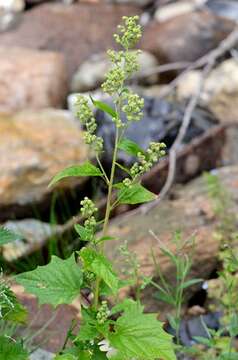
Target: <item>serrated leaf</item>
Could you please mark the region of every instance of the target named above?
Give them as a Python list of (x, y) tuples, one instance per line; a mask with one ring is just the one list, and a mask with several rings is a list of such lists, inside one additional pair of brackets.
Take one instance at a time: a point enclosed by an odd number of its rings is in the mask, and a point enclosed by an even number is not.
[(53, 255), (51, 261), (47, 266), (39, 266), (34, 270), (16, 276), (16, 281), (25, 287), (26, 291), (37, 296), (40, 304), (50, 304), (55, 307), (60, 304), (70, 304), (79, 294), (83, 279), (82, 273), (80, 268), (75, 261), (74, 254), (72, 254), (70, 258), (63, 260)]
[(95, 107), (100, 110), (106, 113), (112, 117), (112, 118), (116, 118), (117, 116), (117, 114), (113, 108), (106, 103), (96, 100), (95, 100), (91, 97), (90, 97)]
[(176, 360), (176, 358), (173, 350), (172, 337), (163, 330), (162, 325), (156, 318), (156, 314), (144, 314), (138, 313), (136, 317), (134, 313), (130, 314), (129, 312), (121, 316), (115, 323), (113, 332), (109, 334), (109, 339), (111, 346), (118, 350), (119, 355), (122, 355), (122, 359), (129, 359), (133, 358), (137, 359), (150, 360), (160, 359), (167, 360)]
[(64, 169), (57, 174), (52, 180), (49, 185), (49, 187), (55, 184), (59, 181), (65, 178), (70, 177), (86, 177), (103, 176), (101, 170), (94, 165), (88, 161), (80, 165), (71, 166)]
[(113, 272), (112, 266), (109, 260), (107, 259), (101, 254), (95, 251), (94, 249), (90, 248), (83, 248), (80, 252), (80, 256), (82, 259), (86, 268), (91, 271), (102, 279), (111, 289), (114, 293), (118, 290), (118, 278), (114, 271)]
[(87, 229), (81, 225), (80, 224), (76, 224), (74, 227), (77, 233), (80, 237), (81, 240), (84, 241), (91, 241), (93, 234), (93, 232)]
[(133, 141), (129, 139), (125, 138), (123, 138), (120, 142), (118, 146), (119, 149), (122, 150), (129, 155), (137, 157), (137, 154), (140, 153), (144, 154), (145, 153), (143, 149), (137, 144)]
[(143, 306), (139, 303), (133, 300), (128, 298), (129, 299), (125, 299), (120, 303), (114, 306), (111, 310), (111, 314), (113, 315), (119, 312), (129, 313), (133, 313), (134, 312), (138, 314), (139, 313), (143, 314)]
[(3, 360), (29, 360), (29, 357), (26, 351), (23, 349), (22, 345), (17, 342), (15, 342), (8, 338), (4, 336), (0, 336), (0, 359)]
[(131, 204), (131, 205), (148, 202), (155, 200), (157, 196), (139, 184), (135, 184), (128, 187), (124, 185), (121, 188), (118, 192), (118, 199), (120, 204)]
[(2, 245), (22, 239), (22, 236), (11, 231), (6, 228), (2, 227), (0, 227), (0, 246), (2, 246)]

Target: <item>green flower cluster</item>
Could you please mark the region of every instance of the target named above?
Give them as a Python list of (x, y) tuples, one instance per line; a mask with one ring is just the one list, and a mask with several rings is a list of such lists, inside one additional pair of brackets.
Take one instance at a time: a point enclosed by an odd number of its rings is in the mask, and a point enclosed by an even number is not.
[(95, 218), (94, 215), (98, 210), (98, 209), (95, 205), (92, 200), (91, 200), (87, 197), (85, 197), (84, 200), (81, 201), (80, 204), (82, 206), (80, 210), (82, 214), (85, 218), (87, 218), (84, 223), (85, 228), (89, 230), (93, 230), (96, 227), (97, 223)]
[(123, 99), (125, 100), (125, 104), (122, 107), (122, 111), (126, 114), (128, 121), (139, 121), (143, 115), (144, 101), (144, 99), (139, 97), (139, 95), (133, 93), (133, 92), (129, 92), (124, 94)]
[(125, 73), (124, 69), (119, 65), (121, 64), (116, 64), (106, 75), (106, 79), (104, 83), (102, 84), (102, 88), (104, 92), (110, 95), (112, 95), (120, 92), (123, 86), (125, 79)]
[(107, 319), (110, 315), (110, 311), (108, 307), (107, 301), (102, 301), (101, 305), (97, 313), (96, 317), (99, 324), (104, 324)]
[(141, 26), (137, 23), (139, 18), (136, 16), (134, 17), (123, 17), (124, 25), (119, 26), (119, 30), (121, 35), (116, 34), (115, 37), (117, 42), (120, 43), (125, 50), (117, 52), (113, 50), (108, 50), (108, 55), (113, 65), (113, 66), (106, 75), (106, 79), (102, 86), (103, 91), (110, 95), (116, 94), (120, 95), (123, 90), (124, 83), (128, 78), (130, 76), (139, 69), (138, 58), (139, 51), (129, 51), (130, 47), (131, 49), (141, 36)]
[(144, 153), (139, 152), (137, 155), (138, 159), (138, 161), (134, 163), (130, 170), (130, 174), (132, 178), (132, 180), (128, 178), (124, 179), (123, 181), (124, 185), (129, 187), (133, 181), (139, 177), (140, 176), (149, 171), (152, 167), (161, 157), (165, 156), (166, 152), (165, 153), (166, 144), (162, 143), (151, 142), (146, 152)]
[(82, 125), (86, 127), (86, 131), (84, 133), (84, 139), (86, 144), (91, 145), (93, 149), (97, 152), (98, 152), (102, 151), (103, 147), (103, 140), (102, 138), (95, 135), (95, 130), (96, 132), (97, 126), (96, 121), (92, 110), (89, 105), (88, 100), (83, 96), (78, 96), (78, 97), (75, 103), (76, 115), (80, 121)]
[(96, 276), (93, 272), (85, 270), (83, 271), (84, 279), (87, 285), (90, 285), (94, 280), (95, 282)]
[(139, 18), (138, 16), (130, 17), (125, 16), (121, 19), (123, 19), (124, 23), (123, 25), (119, 25), (118, 28), (120, 34), (115, 34), (114, 37), (117, 43), (121, 45), (123, 48), (127, 50), (134, 47), (138, 41), (141, 37), (142, 33), (141, 31), (141, 27), (138, 23)]

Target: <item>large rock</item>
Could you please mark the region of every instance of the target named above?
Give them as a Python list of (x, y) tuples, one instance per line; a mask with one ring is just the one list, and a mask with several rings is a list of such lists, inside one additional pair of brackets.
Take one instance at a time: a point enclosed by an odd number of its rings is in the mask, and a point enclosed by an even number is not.
[[(201, 95), (201, 102), (213, 111), (222, 123), (231, 122), (237, 122), (238, 102), (238, 63), (236, 59), (228, 59), (222, 63), (210, 73), (204, 82), (203, 91)], [(201, 79), (202, 75), (201, 71), (197, 70), (187, 73), (178, 85), (177, 94), (180, 100), (188, 98), (195, 93)]]
[[(102, 53), (100, 54), (96, 54), (91, 57), (79, 67), (78, 71), (74, 75), (72, 80), (71, 89), (74, 92), (82, 92), (86, 91), (93, 90), (100, 86), (105, 79), (106, 72), (110, 69), (111, 63), (106, 53)], [(154, 84), (158, 81), (158, 77), (155, 73), (145, 78), (143, 75), (148, 69), (158, 66), (158, 62), (154, 55), (144, 51), (142, 51), (138, 57), (138, 61), (140, 66), (140, 70), (133, 77), (138, 80), (138, 82), (143, 84), (150, 85)]]
[(20, 46), (38, 49), (59, 51), (65, 56), (67, 65), (68, 73), (71, 76), (82, 62), (86, 60), (91, 55), (105, 50), (114, 45), (113, 33), (120, 22), (123, 15), (132, 15), (139, 14), (140, 10), (136, 7), (132, 6), (114, 5), (97, 2), (96, 4), (84, 3), (79, 3), (68, 6), (59, 3), (43, 4), (35, 7), (24, 14), (23, 20), (17, 29), (1, 35), (0, 40), (1, 45), (11, 46)]
[(0, 47), (0, 111), (15, 111), (27, 108), (33, 108), (37, 109), (51, 107), (62, 107), (64, 103), (67, 91), (66, 70), (62, 55), (52, 52), (42, 52), (35, 50), (13, 47), (14, 48)]
[(184, 61), (192, 62), (194, 61), (216, 47), (234, 28), (234, 22), (205, 11), (193, 12), (179, 16), (173, 18), (160, 24), (156, 22), (151, 23), (146, 29), (142, 42), (142, 47), (156, 55), (160, 63), (166, 63)]
[(2, 250), (2, 255), (6, 261), (10, 262), (28, 255), (27, 251), (30, 246), (33, 252), (33, 248), (36, 251), (41, 248), (44, 243), (45, 238), (52, 238), (56, 232), (61, 230), (61, 226), (42, 222), (42, 221), (35, 219), (24, 219), (22, 220), (8, 221), (4, 223), (4, 227), (10, 230), (19, 235), (19, 239), (13, 242), (3, 245)]
[[(82, 134), (78, 123), (73, 120), (68, 112), (60, 110), (43, 110), (41, 111), (25, 111), (13, 116), (4, 114), (0, 115), (0, 166), (1, 170), (0, 179), (0, 219), (4, 220), (10, 218), (32, 213), (32, 208), (37, 205), (40, 207), (49, 197), (52, 190), (47, 187), (53, 176), (60, 170), (66, 167), (85, 160), (88, 154), (87, 149), (82, 139)], [(73, 180), (59, 186), (66, 189), (74, 186), (81, 180)]]
[(24, 0), (0, 0), (0, 10), (8, 11), (13, 12), (18, 12), (23, 10), (25, 6), (25, 4)]

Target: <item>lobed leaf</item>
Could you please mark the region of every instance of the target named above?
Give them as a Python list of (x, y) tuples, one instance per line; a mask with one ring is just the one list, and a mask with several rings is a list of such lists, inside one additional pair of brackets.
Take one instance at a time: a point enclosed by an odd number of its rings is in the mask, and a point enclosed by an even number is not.
[(142, 314), (141, 312), (135, 313), (126, 312), (125, 314), (118, 318), (114, 326), (114, 332), (109, 333), (109, 339), (111, 346), (118, 350), (118, 355), (114, 358), (125, 360), (135, 358), (135, 359), (152, 360), (158, 359), (169, 360), (175, 360), (176, 358), (173, 350), (172, 337), (163, 330), (162, 325), (156, 318), (156, 314)]
[(16, 276), (16, 281), (25, 287), (26, 291), (37, 296), (40, 304), (50, 304), (55, 307), (60, 304), (70, 304), (79, 294), (83, 281), (83, 276), (80, 268), (75, 261), (74, 254), (72, 254), (70, 258), (63, 260), (53, 255), (51, 261), (47, 266), (39, 266), (34, 270)]

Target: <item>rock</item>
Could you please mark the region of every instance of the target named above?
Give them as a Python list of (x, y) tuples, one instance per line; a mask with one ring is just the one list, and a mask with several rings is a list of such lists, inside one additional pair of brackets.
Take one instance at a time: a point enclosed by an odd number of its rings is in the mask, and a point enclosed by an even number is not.
[[(121, 216), (111, 221), (109, 229), (109, 234), (120, 239), (117, 243), (107, 242), (106, 249), (108, 256), (112, 259), (114, 264), (118, 264), (118, 270), (121, 271), (120, 266), (122, 260), (118, 248), (127, 240), (129, 251), (136, 254), (141, 265), (141, 273), (146, 276), (156, 276), (156, 270), (151, 257), (151, 249), (153, 249), (155, 258), (160, 265), (163, 273), (167, 277), (171, 284), (175, 281), (175, 272), (173, 267), (168, 259), (159, 249), (158, 242), (154, 237), (150, 235), (149, 230), (159, 237), (159, 241), (174, 252), (175, 246), (171, 239), (175, 231), (182, 230), (182, 239), (188, 239), (196, 233), (195, 238), (195, 246), (193, 250), (193, 264), (191, 274), (191, 278), (208, 278), (217, 264), (217, 258), (220, 247), (219, 241), (214, 236), (214, 231), (218, 225), (213, 206), (207, 194), (207, 186), (203, 178), (198, 178), (174, 192), (173, 200), (165, 200), (146, 212), (138, 210)], [(220, 168), (216, 172), (225, 188), (228, 189), (232, 199), (229, 211), (231, 211), (237, 217), (238, 191), (237, 181), (238, 173), (238, 166)], [(144, 293), (146, 299), (147, 309), (151, 311), (158, 311), (163, 319), (168, 309), (165, 304), (153, 301), (152, 288), (147, 288)], [(186, 252), (192, 251), (189, 246), (182, 249)]]
[[(126, 137), (139, 144), (142, 148), (146, 149), (151, 141), (158, 141), (165, 142), (165, 143), (169, 149), (176, 137), (183, 118), (185, 105), (181, 103), (171, 102), (150, 97), (145, 97), (144, 116), (140, 122), (132, 123), (131, 125), (125, 133)], [(103, 137), (104, 139), (105, 152), (102, 158), (102, 160), (106, 167), (110, 164), (112, 154), (115, 132), (114, 125), (108, 115), (98, 110), (96, 113), (96, 117), (98, 124), (98, 135)], [(198, 108), (193, 115), (192, 120), (184, 140), (185, 144), (189, 142), (195, 137), (200, 135), (217, 123), (217, 121), (212, 114), (205, 110), (200, 108)], [(119, 155), (119, 162), (123, 163), (126, 166), (131, 166), (134, 159), (133, 159), (122, 152)]]
[(220, 16), (229, 18), (230, 19), (237, 21), (238, 17), (238, 4), (236, 0), (207, 0), (206, 4), (207, 8), (215, 13)]
[(23, 20), (17, 29), (7, 33), (1, 34), (0, 41), (1, 45), (10, 47), (14, 46), (18, 46), (36, 49), (57, 51), (63, 54), (65, 58), (69, 77), (71, 77), (81, 63), (87, 60), (90, 55), (104, 51), (115, 45), (112, 34), (116, 31), (116, 27), (121, 21), (123, 15), (131, 15), (140, 14), (141, 10), (136, 6), (110, 5), (100, 1), (94, 4), (86, 3), (78, 3), (68, 6), (59, 3), (45, 4), (39, 5), (24, 13)]
[(193, 95), (194, 95), (198, 87), (202, 77), (202, 74), (200, 70), (191, 70), (184, 74), (182, 81), (179, 82), (177, 86), (177, 93), (176, 95), (180, 102), (181, 100), (188, 99)]
[[(201, 103), (206, 106), (219, 118), (222, 123), (235, 122), (237, 121), (238, 102), (238, 63), (236, 59), (228, 59), (223, 62), (208, 75), (204, 83), (203, 91), (201, 95)], [(202, 75), (200, 71), (194, 71), (188, 72), (178, 86), (177, 91), (177, 95), (180, 100), (188, 98), (195, 93)]]
[(199, 8), (206, 3), (206, 0), (202, 0), (188, 1), (184, 0), (186, 1), (181, 1), (173, 3), (169, 3), (169, 4), (158, 8), (155, 14), (155, 19), (159, 22), (163, 22), (175, 17), (183, 14), (190, 13), (195, 10)]
[(61, 225), (53, 225), (34, 219), (26, 219), (22, 220), (8, 221), (3, 226), (8, 229), (21, 236), (21, 241), (20, 239), (13, 242), (7, 244), (2, 247), (2, 255), (6, 261), (10, 262), (28, 255), (28, 248), (37, 250), (41, 248), (45, 238), (52, 238), (55, 232), (61, 229)]
[[(93, 90), (100, 86), (105, 79), (105, 73), (111, 68), (111, 64), (106, 53), (103, 53), (94, 55), (81, 65), (78, 70), (74, 75), (72, 80), (71, 89), (74, 92), (82, 92), (86, 91)], [(143, 77), (143, 73), (147, 70), (154, 67), (158, 66), (158, 62), (156, 58), (151, 54), (147, 52), (142, 51), (138, 58), (140, 66), (140, 70), (135, 74), (134, 78), (138, 79), (139, 83), (150, 84), (150, 85), (154, 84), (158, 81), (158, 77), (156, 74), (148, 77)]]
[(38, 349), (32, 353), (30, 357), (30, 360), (49, 360), (53, 359), (54, 355), (54, 354), (42, 349)]
[[(0, 179), (0, 219), (5, 220), (28, 214), (32, 215), (32, 208), (37, 207), (39, 212), (41, 205), (45, 207), (48, 202), (52, 190), (47, 187), (52, 178), (57, 172), (66, 167), (86, 160), (88, 156), (88, 151), (82, 139), (82, 133), (77, 122), (72, 119), (70, 113), (66, 111), (49, 109), (38, 111), (24, 111), (15, 115), (10, 115), (4, 114), (0, 115), (0, 166), (1, 170)], [(73, 188), (83, 180), (73, 180), (66, 183), (60, 183), (60, 188), (65, 189)]]
[(3, 10), (9, 12), (19, 12), (23, 11), (23, 10), (25, 6), (25, 1), (23, 0), (0, 0), (0, 10)]
[(144, 7), (151, 4), (154, 0), (108, 0), (108, 2), (122, 4), (127, 4), (136, 5), (142, 7)]
[(225, 61), (215, 69), (211, 73), (205, 83), (204, 93), (203, 96), (203, 100), (216, 115), (224, 122), (237, 121), (238, 101), (238, 63), (236, 59), (230, 59)]
[(66, 76), (66, 71), (62, 55), (52, 52), (43, 52), (35, 50), (20, 48), (9, 48), (0, 46), (0, 51), (0, 112), (5, 111), (16, 111), (27, 108), (33, 108), (38, 109), (50, 107), (62, 107), (64, 103), (67, 91)]
[(160, 64), (164, 63), (183, 62), (192, 62), (194, 61), (216, 47), (234, 28), (234, 22), (224, 18), (215, 15), (210, 12), (203, 11), (199, 12), (193, 12), (176, 17), (162, 23), (152, 22), (145, 30), (142, 42), (142, 48), (156, 55)]
[(16, 26), (20, 19), (20, 14), (23, 10), (25, 6), (24, 0), (0, 0), (0, 33), (9, 29), (15, 26)]

